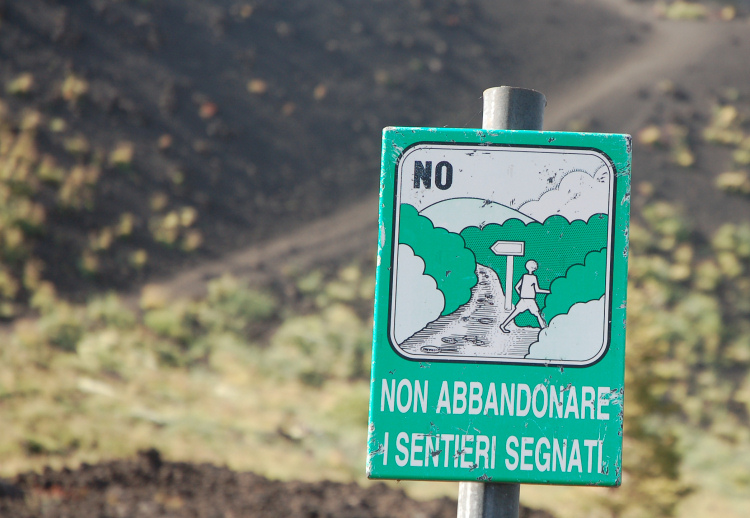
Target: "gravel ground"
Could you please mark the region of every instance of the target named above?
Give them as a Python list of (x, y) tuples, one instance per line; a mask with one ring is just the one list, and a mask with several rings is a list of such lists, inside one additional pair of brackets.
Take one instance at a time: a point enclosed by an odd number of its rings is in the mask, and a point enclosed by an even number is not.
[[(253, 517), (289, 517), (312, 518), (336, 517), (359, 518), (455, 518), (456, 502), (447, 498), (424, 502), (419, 502), (409, 498), (403, 492), (380, 483), (364, 488), (356, 484), (325, 481), (311, 483), (273, 481), (251, 473), (241, 473), (210, 465), (164, 462), (156, 450), (141, 452), (136, 460), (119, 460), (91, 466), (86, 464), (76, 470), (46, 471), (41, 474), (22, 474), (9, 481), (0, 481), (0, 517), (106, 518), (113, 517), (204, 517), (208, 518)], [(522, 508), (521, 518), (553, 518), (548, 513)]]

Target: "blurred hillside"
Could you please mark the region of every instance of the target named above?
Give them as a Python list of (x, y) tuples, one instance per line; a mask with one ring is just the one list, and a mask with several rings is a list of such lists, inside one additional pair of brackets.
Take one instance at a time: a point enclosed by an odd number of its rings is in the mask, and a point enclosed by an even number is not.
[[(528, 2), (477, 0), (396, 1), (52, 0), (0, 0), (0, 315), (4, 322), (0, 352), (0, 476), (131, 456), (139, 449), (158, 447), (169, 460), (206, 461), (282, 479), (362, 481), (366, 429), (380, 134), (383, 125), (480, 126), (482, 89), (502, 84), (532, 87), (548, 95), (547, 129), (632, 132), (634, 149), (624, 485), (619, 490), (524, 486), (523, 500), (561, 516), (622, 517), (715, 515), (736, 518), (750, 515), (750, 305), (750, 34), (746, 2), (718, 3), (535, 0)], [(17, 479), (39, 507), (70, 497), (25, 485), (32, 475)], [(401, 484), (416, 496), (455, 495), (455, 487), (435, 484)]]
[[(345, 0), (247, 3), (224, 0), (81, 0), (70, 2), (22, 0), (2, 2), (0, 82), (5, 86), (2, 115), (7, 156), (6, 185), (22, 193), (28, 206), (8, 215), (5, 227), (18, 227), (22, 235), (6, 237), (5, 266), (21, 286), (25, 270), (52, 281), (59, 290), (82, 297), (91, 289), (132, 287), (132, 283), (280, 234), (377, 190), (380, 130), (387, 125), (481, 125), (481, 91), (488, 85), (503, 83), (547, 88), (577, 76), (592, 62), (621, 54), (639, 39), (640, 29), (595, 5), (573, 5), (555, 11), (553, 0), (535, 2), (542, 16), (527, 17), (517, 2), (461, 1), (443, 0), (432, 3), (389, 1), (359, 3)], [(24, 299), (24, 286), (3, 291), (6, 300)], [(608, 27), (608, 31), (591, 31), (591, 26)], [(544, 52), (544, 61), (529, 59)]]

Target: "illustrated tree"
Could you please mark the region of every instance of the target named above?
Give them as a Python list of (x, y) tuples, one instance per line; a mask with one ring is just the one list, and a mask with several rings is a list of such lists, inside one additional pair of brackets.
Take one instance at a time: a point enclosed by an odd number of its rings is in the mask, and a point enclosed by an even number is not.
[(461, 235), (450, 232), (442, 228), (435, 228), (429, 218), (420, 215), (414, 206), (402, 204), (400, 209), (399, 236), (399, 243), (408, 245), (425, 263), (425, 274), (435, 279), (438, 288), (445, 296), (445, 307), (441, 315), (448, 315), (470, 300), (472, 288), (477, 284), (476, 263), (473, 252), (467, 248)]

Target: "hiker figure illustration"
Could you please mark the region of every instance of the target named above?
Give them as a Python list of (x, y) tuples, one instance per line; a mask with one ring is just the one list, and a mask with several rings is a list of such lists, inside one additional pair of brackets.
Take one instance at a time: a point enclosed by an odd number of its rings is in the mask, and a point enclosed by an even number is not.
[(546, 328), (547, 324), (541, 314), (536, 301), (536, 296), (538, 293), (549, 294), (551, 291), (542, 289), (539, 286), (537, 277), (532, 273), (538, 269), (537, 261), (529, 260), (524, 264), (529, 274), (524, 274), (515, 287), (516, 292), (520, 294), (520, 300), (516, 306), (510, 314), (500, 326), (500, 330), (504, 333), (511, 333), (506, 327), (508, 323), (512, 322), (515, 317), (526, 311), (528, 311), (536, 317), (542, 329)]

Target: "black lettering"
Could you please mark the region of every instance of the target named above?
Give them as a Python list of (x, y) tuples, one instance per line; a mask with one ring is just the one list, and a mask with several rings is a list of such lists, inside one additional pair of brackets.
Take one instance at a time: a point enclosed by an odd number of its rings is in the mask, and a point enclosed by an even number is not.
[(420, 179), (424, 186), (427, 189), (431, 188), (432, 166), (432, 161), (426, 161), (426, 168), (421, 161), (415, 161), (414, 170), (414, 187), (415, 189), (420, 187)]
[[(450, 188), (452, 184), (453, 174), (453, 167), (449, 162), (445, 161), (440, 161), (437, 165), (435, 172), (435, 183), (439, 190), (446, 190)], [(443, 169), (445, 169), (445, 182), (443, 182)]]

